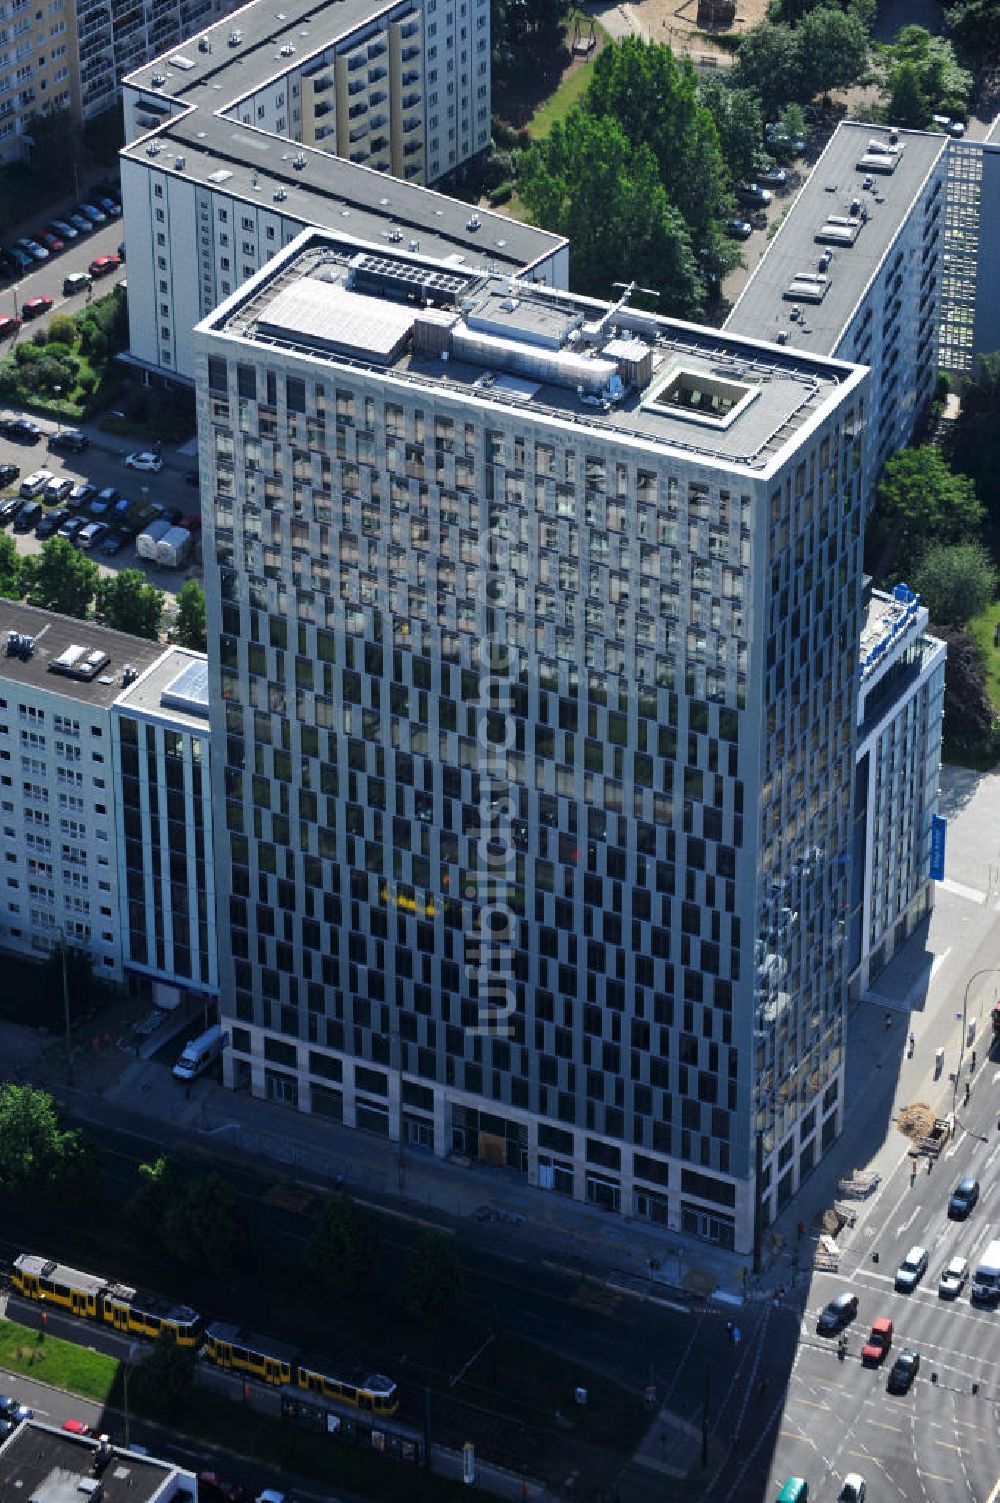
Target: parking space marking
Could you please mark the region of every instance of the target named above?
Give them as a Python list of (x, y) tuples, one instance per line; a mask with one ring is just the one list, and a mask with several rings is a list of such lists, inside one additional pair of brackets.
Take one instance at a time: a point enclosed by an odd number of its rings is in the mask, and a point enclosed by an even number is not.
[(938, 1481), (950, 1485), (954, 1482), (952, 1478), (929, 1472), (916, 1467), (916, 1475), (920, 1477)]
[(932, 1443), (941, 1446), (954, 1450), (960, 1453), (967, 1453), (969, 1448), (950, 1442), (934, 1438), (932, 1438)]
[(872, 1419), (865, 1422), (876, 1427), (899, 1433), (903, 1427), (889, 1424), (878, 1420)]
[(805, 1433), (791, 1431), (783, 1428), (778, 1432), (782, 1437), (789, 1438), (801, 1441), (808, 1441), (809, 1437)]
[(802, 1397), (793, 1396), (789, 1396), (789, 1402), (798, 1403), (819, 1409), (824, 1411), (828, 1411), (830, 1407), (827, 1403), (823, 1403)]

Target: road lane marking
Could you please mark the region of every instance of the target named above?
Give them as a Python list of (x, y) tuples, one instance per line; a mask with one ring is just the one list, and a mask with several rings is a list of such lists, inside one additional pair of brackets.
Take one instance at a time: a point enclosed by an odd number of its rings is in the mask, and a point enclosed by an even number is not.
[(827, 1404), (796, 1396), (790, 1396), (789, 1401), (800, 1404), (807, 1405), (824, 1411), (828, 1411), (830, 1406)]
[(952, 1424), (974, 1429), (979, 1434), (983, 1428), (970, 1422), (964, 1421), (956, 1418), (951, 1421)]
[(908, 1219), (897, 1227), (897, 1236), (902, 1236), (909, 1228), (920, 1212), (921, 1208), (918, 1206), (913, 1209)]
[(967, 1453), (969, 1448), (950, 1442), (933, 1438), (931, 1443), (955, 1450), (961, 1453)]
[(882, 1461), (869, 1452), (864, 1452), (856, 1450), (851, 1450), (846, 1454), (872, 1463), (877, 1466), (882, 1467), (883, 1465)]
[(783, 1428), (778, 1432), (781, 1436), (802, 1441), (808, 1441), (809, 1437), (803, 1433), (791, 1431)]
[(873, 1426), (887, 1430), (899, 1433), (903, 1427), (892, 1425), (878, 1420), (871, 1419), (866, 1422)]
[(926, 1478), (946, 1483), (950, 1485), (953, 1479), (926, 1471), (916, 1467), (916, 1473), (919, 1477)]
[(1000, 1479), (999, 1477), (990, 1493), (986, 1503), (997, 1503), (998, 1497), (1000, 1497)]

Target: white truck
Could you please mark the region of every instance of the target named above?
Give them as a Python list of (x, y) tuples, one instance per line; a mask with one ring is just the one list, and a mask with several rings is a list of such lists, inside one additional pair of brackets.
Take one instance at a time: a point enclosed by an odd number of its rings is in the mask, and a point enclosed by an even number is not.
[(1000, 1240), (994, 1240), (988, 1245), (973, 1274), (971, 1293), (972, 1299), (987, 1303), (996, 1304), (1000, 1295)]
[(138, 556), (152, 563), (157, 561), (157, 544), (171, 529), (171, 523), (162, 517), (149, 524), (137, 537), (136, 546)]
[(190, 554), (193, 540), (190, 532), (181, 526), (173, 526), (158, 539), (156, 546), (156, 561), (158, 566), (166, 568), (178, 568), (183, 566)]
[(176, 1079), (186, 1082), (192, 1081), (205, 1071), (219, 1057), (229, 1041), (229, 1036), (220, 1025), (215, 1024), (197, 1037), (188, 1041), (172, 1072)]

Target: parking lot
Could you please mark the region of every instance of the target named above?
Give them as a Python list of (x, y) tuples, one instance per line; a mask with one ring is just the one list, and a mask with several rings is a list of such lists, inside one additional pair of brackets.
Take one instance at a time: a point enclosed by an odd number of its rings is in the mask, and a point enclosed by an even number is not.
[[(20, 442), (0, 434), (0, 463), (17, 465), (19, 476), (0, 491), (0, 497), (16, 497), (22, 480), (31, 473), (43, 468), (75, 485), (87, 483), (99, 491), (109, 486), (132, 503), (131, 517), (158, 507), (189, 517), (200, 513), (199, 491), (188, 478), (195, 474), (197, 461), (166, 445), (162, 451), (162, 469), (157, 473), (129, 470), (123, 462), (128, 454), (146, 447), (140, 442), (103, 433), (93, 424), (83, 428), (91, 443), (83, 452), (64, 452), (50, 446), (49, 439), (67, 425), (37, 418), (43, 436), (34, 443)], [(179, 588), (190, 578), (200, 576), (198, 543), (189, 561), (179, 569), (164, 569), (138, 557), (133, 536), (113, 558), (101, 553), (100, 544), (89, 554), (103, 574), (112, 575), (124, 567), (140, 568), (153, 585), (165, 592), (168, 611)], [(19, 555), (37, 554), (45, 544), (33, 531), (15, 531), (9, 519), (4, 527), (14, 538)], [(94, 497), (71, 514), (92, 521)], [(42, 515), (65, 508), (66, 501), (42, 501)], [(0, 418), (20, 415), (9, 409), (0, 409)]]
[[(5, 232), (2, 246), (9, 251), (21, 237), (37, 240), (42, 233), (48, 232), (63, 240), (63, 249), (55, 250), (43, 245), (49, 253), (42, 261), (31, 258), (28, 267), (16, 269), (9, 263), (0, 265), (0, 319), (22, 320), (24, 304), (36, 299), (52, 299), (52, 306), (35, 320), (26, 322), (20, 330), (10, 329), (6, 335), (0, 334), (0, 355), (11, 348), (19, 338), (26, 338), (56, 312), (75, 312), (87, 302), (87, 282), (81, 282), (77, 291), (67, 294), (62, 291), (66, 278), (88, 272), (91, 263), (107, 257), (117, 257), (123, 238), (122, 218), (98, 208), (106, 219), (87, 230), (71, 225), (77, 232), (74, 238), (65, 238), (52, 229), (53, 219), (69, 223), (67, 216), (78, 212), (75, 205), (64, 203), (47, 213), (40, 211), (31, 221)], [(126, 278), (126, 266), (120, 263), (109, 273), (93, 281), (93, 296), (102, 295)], [(79, 202), (90, 202), (84, 193)]]

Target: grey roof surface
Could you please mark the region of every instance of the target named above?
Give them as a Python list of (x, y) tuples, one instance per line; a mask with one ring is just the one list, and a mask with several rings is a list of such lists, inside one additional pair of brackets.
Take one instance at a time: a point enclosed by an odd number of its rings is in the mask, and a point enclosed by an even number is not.
[[(121, 155), (160, 169), (168, 169), (189, 180), (259, 204), (303, 223), (339, 228), (358, 238), (391, 245), (394, 226), (402, 235), (402, 245), (417, 238), (422, 252), (445, 259), (459, 255), (472, 264), (519, 271), (565, 246), (565, 238), (464, 202), (262, 130), (198, 110), (170, 122), (122, 151)], [(148, 154), (148, 144), (153, 137), (163, 148), (154, 158)], [(232, 174), (224, 182), (215, 184), (212, 177), (222, 169)], [(473, 214), (481, 226), (476, 230), (467, 228)], [(305, 158), (303, 169), (292, 166), (296, 158)], [(282, 189), (286, 197), (275, 201), (276, 189)], [(173, 165), (179, 156), (185, 161), (179, 170)]]
[[(122, 690), (122, 669), (127, 663), (140, 674), (164, 652), (163, 644), (3, 598), (0, 602), (0, 679), (9, 684), (27, 684), (102, 708), (109, 707)], [(91, 681), (85, 682), (50, 671), (50, 664), (74, 644), (106, 653), (111, 660)], [(34, 650), (27, 660), (7, 652), (8, 635), (11, 631), (34, 639)]]
[(209, 705), (206, 655), (173, 644), (139, 679), (119, 693), (116, 705), (120, 710), (163, 722), (179, 725), (203, 734), (208, 732), (207, 720)]
[[(85, 1479), (93, 1477), (92, 1464), (97, 1442), (29, 1421), (18, 1428), (0, 1447), (0, 1498), (30, 1500), (34, 1503), (80, 1503), (84, 1496), (78, 1485)], [(149, 1503), (176, 1469), (172, 1464), (115, 1447), (110, 1462), (101, 1474), (103, 1503)]]
[[(411, 348), (410, 337), (389, 367), (390, 375), (452, 394), (461, 400), (516, 407), (527, 417), (544, 415), (579, 423), (610, 438), (617, 434), (688, 451), (693, 455), (763, 471), (797, 442), (796, 435), (847, 382), (860, 379), (859, 368), (792, 351), (768, 347), (729, 334), (587, 299), (469, 270), (451, 279), (458, 284), (433, 300), (450, 308), (450, 323), (436, 312), (433, 326), (444, 329), (448, 360)], [(308, 277), (337, 288), (340, 301), (368, 304), (384, 276), (386, 307), (398, 338), (400, 320), (417, 325), (422, 311), (419, 304), (393, 301), (391, 288), (409, 278), (418, 286), (423, 258), (383, 251), (370, 275), (348, 267), (353, 256), (331, 235), (315, 229), (300, 236), (198, 326), (331, 363), (380, 369), (383, 351), (369, 351), (361, 340), (345, 356), (341, 337), (326, 342), (315, 326), (304, 339), (299, 318), (281, 324), (289, 290)], [(692, 373), (694, 387), (733, 386), (746, 391), (748, 400), (724, 421), (650, 401), (680, 372)], [(607, 350), (644, 348), (652, 365), (649, 380), (605, 404), (603, 387), (616, 367)], [(347, 288), (350, 277), (363, 274), (364, 297)], [(477, 327), (477, 311), (486, 309), (488, 328)], [(621, 341), (625, 333), (636, 336), (635, 343)]]
[[(168, 97), (189, 99), (198, 84), (210, 87), (228, 73), (221, 99), (226, 103), (301, 65), (311, 54), (322, 51), (373, 18), (394, 11), (404, 16), (408, 7), (396, 0), (381, 4), (379, 0), (251, 0), (245, 6), (226, 15), (167, 52), (127, 74), (122, 83)], [(231, 47), (228, 37), (241, 32), (241, 42)], [(291, 45), (294, 50), (289, 56), (281, 56), (281, 45)], [(205, 38), (211, 51), (199, 51), (199, 40)], [(164, 84), (153, 86), (153, 74), (164, 77)]]
[[(904, 222), (921, 187), (948, 144), (948, 137), (938, 133), (898, 131), (898, 142), (903, 148), (893, 173), (883, 175), (857, 166), (870, 141), (891, 142), (888, 128), (846, 121), (835, 131), (724, 325), (727, 332), (773, 341), (780, 330), (787, 330), (789, 345), (820, 354), (833, 354), (860, 300)], [(849, 217), (851, 201), (859, 197), (868, 215), (852, 246), (833, 246), (826, 293), (821, 303), (805, 302), (799, 322), (789, 318), (793, 303), (783, 296), (799, 273), (817, 273), (819, 257), (826, 247), (814, 239), (829, 215)], [(870, 175), (874, 186), (866, 191), (862, 182)]]

